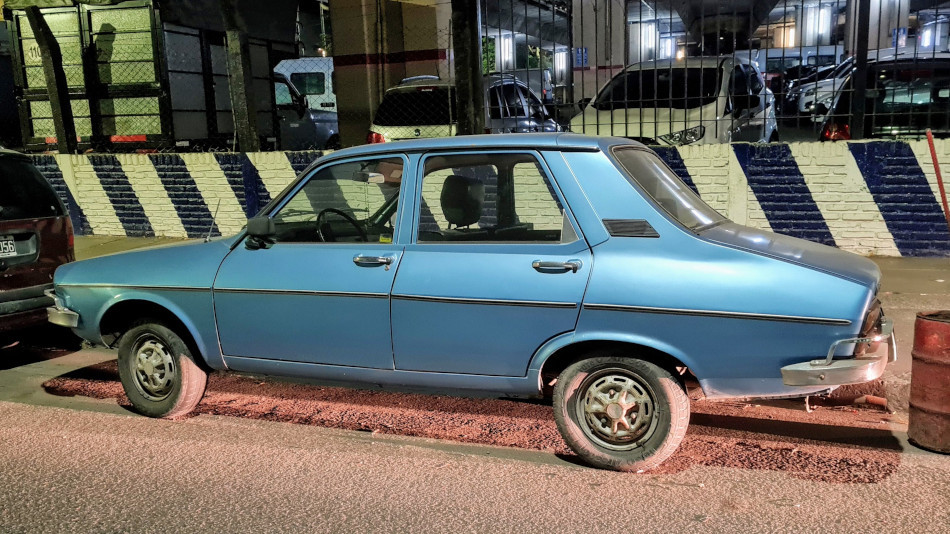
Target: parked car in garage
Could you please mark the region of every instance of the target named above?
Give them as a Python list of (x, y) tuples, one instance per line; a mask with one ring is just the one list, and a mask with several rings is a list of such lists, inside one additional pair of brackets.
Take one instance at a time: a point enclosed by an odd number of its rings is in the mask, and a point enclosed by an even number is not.
[[(842, 86), (854, 70), (854, 62), (852, 58), (848, 58), (839, 65), (818, 72), (813, 76), (800, 81), (789, 89), (783, 109), (784, 114), (792, 116), (801, 115), (816, 116), (817, 104), (821, 102), (827, 103), (838, 89)], [(822, 121), (819, 116), (817, 122)]]
[(72, 225), (63, 204), (45, 179), (27, 156), (0, 148), (0, 338), (8, 338), (19, 329), (46, 322), (46, 308), (53, 303), (53, 299), (43, 293), (53, 289), (53, 274), (57, 267), (74, 259)]
[(723, 143), (736, 141), (771, 142), (778, 140), (774, 98), (755, 64), (742, 57), (725, 56), (651, 61), (633, 64), (612, 78), (592, 101), (571, 121), (570, 130), (579, 133), (627, 137), (651, 145), (681, 145), (697, 143)]
[(118, 348), (119, 375), (134, 409), (152, 417), (177, 417), (192, 411), (204, 393), (207, 373), (211, 369), (367, 383), (552, 398), (556, 423), (567, 443), (586, 461), (601, 468), (636, 471), (655, 467), (674, 452), (686, 432), (690, 413), (685, 381), (695, 379), (709, 398), (804, 395), (877, 378), (896, 354), (892, 329), (877, 300), (881, 273), (872, 261), (831, 247), (734, 224), (708, 206), (652, 151), (627, 139), (561, 134), (470, 136), (369, 145), (341, 150), (317, 160), (237, 236), (97, 258), (60, 267), (56, 275), (56, 302), (48, 316), (91, 342)]
[[(397, 140), (449, 136), (455, 135), (458, 113), (455, 87), (453, 83), (434, 76), (424, 75), (404, 79), (397, 85), (387, 90), (374, 116), (367, 138), (367, 144), (379, 143)], [(539, 98), (527, 85), (512, 75), (494, 74), (483, 77), (485, 100), (485, 127), (488, 133), (558, 132), (562, 129), (549, 114)]]
[[(869, 58), (866, 77), (865, 108), (864, 128), (860, 138), (902, 138), (915, 139), (922, 138), (929, 127), (935, 137), (950, 137), (950, 52), (933, 52), (923, 56), (915, 56), (912, 50), (902, 53), (883, 55), (878, 58)], [(835, 94), (818, 105), (817, 113), (823, 117), (819, 140), (848, 140), (855, 136), (852, 126), (853, 117), (851, 112), (855, 77), (852, 73), (841, 85)]]

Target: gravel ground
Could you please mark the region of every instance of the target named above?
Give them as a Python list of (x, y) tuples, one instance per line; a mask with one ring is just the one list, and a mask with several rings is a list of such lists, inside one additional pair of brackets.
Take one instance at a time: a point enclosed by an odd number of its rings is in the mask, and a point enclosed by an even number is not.
[[(700, 466), (780, 471), (799, 479), (835, 483), (877, 484), (892, 475), (900, 464), (900, 448), (890, 431), (904, 427), (900, 418), (875, 407), (836, 406), (842, 399), (819, 400), (809, 414), (802, 400), (760, 403), (693, 401), (691, 428), (677, 453), (651, 474), (674, 474)], [(208, 391), (195, 414), (212, 414), (385, 434), (422, 437), (468, 443), (546, 451), (572, 461), (577, 461), (556, 430), (550, 406), (541, 402), (501, 399), (476, 399), (301, 384), (217, 372), (210, 377)], [(113, 360), (46, 381), (42, 387), (52, 395), (115, 399), (120, 405), (128, 406)]]

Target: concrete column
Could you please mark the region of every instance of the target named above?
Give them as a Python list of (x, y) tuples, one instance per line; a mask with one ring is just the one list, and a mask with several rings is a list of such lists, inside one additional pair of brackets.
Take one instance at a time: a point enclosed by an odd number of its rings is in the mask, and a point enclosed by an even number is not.
[[(868, 46), (870, 50), (885, 49), (894, 47), (892, 32), (902, 28), (906, 31), (909, 24), (909, 16), (910, 0), (870, 0), (870, 13)], [(857, 30), (856, 25), (859, 0), (849, 0), (848, 4), (846, 28), (846, 42), (848, 51), (852, 53), (857, 47)]]
[[(628, 49), (627, 44), (629, 38), (626, 20), (626, 2), (622, 0), (573, 0), (573, 49), (571, 59), (574, 71), (574, 94), (575, 100), (595, 97), (598, 89), (625, 66), (637, 58), (627, 58)], [(576, 64), (577, 50), (587, 48), (588, 66), (583, 66)]]
[(451, 45), (450, 16), (452, 10), (443, 2), (432, 2), (428, 6), (388, 0), (334, 0), (329, 4), (333, 35), (334, 72), (342, 146), (364, 144), (369, 126), (385, 91), (407, 76), (427, 74), (450, 77)]

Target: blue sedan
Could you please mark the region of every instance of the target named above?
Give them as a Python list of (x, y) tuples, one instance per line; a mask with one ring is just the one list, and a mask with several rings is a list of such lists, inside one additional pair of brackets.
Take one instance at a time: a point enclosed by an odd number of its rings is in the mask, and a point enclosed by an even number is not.
[(117, 348), (121, 381), (134, 409), (148, 416), (173, 418), (191, 412), (203, 396), (209, 370), (220, 370), (365, 383), (551, 397), (557, 426), (572, 449), (593, 466), (634, 472), (653, 468), (671, 455), (683, 439), (690, 416), (685, 380), (697, 379), (707, 398), (804, 395), (877, 378), (897, 355), (891, 326), (876, 298), (881, 274), (872, 261), (833, 248), (732, 223), (706, 204), (653, 152), (632, 140), (561, 134), (529, 134), (462, 137), (399, 142), (340, 150), (318, 160), (234, 237), (133, 252), (64, 265), (56, 273), (50, 319), (94, 343)]

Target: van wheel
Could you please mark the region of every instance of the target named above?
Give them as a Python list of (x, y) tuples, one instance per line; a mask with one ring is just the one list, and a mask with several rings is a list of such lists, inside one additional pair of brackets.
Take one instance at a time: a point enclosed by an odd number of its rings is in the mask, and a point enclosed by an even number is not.
[(621, 471), (645, 471), (656, 467), (673, 454), (684, 438), (689, 420), (689, 399), (678, 381), (668, 372), (649, 362), (603, 353), (570, 365), (558, 378), (553, 398), (555, 420), (561, 434), (569, 446), (584, 460), (595, 467)]
[(342, 147), (339, 135), (332, 135), (328, 140), (325, 147), (325, 150), (337, 150), (342, 149)]
[(768, 141), (770, 143), (778, 143), (779, 141), (779, 135), (777, 131), (773, 131), (773, 132)]
[(194, 362), (192, 353), (180, 336), (163, 324), (150, 320), (139, 323), (122, 336), (118, 345), (118, 363), (120, 379), (126, 394), (135, 410), (143, 415), (160, 418), (174, 418), (183, 416), (191, 412), (203, 397), (207, 382), (207, 373)]

